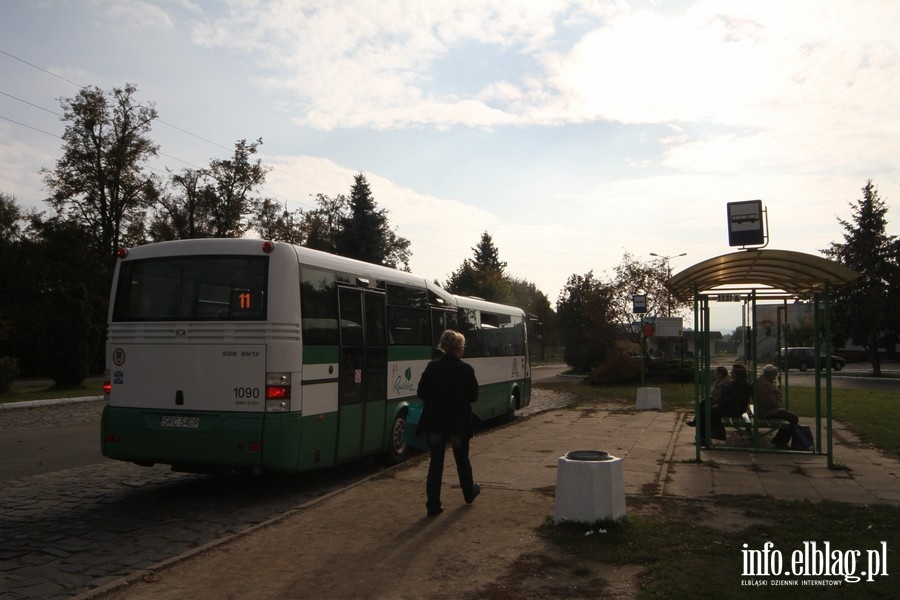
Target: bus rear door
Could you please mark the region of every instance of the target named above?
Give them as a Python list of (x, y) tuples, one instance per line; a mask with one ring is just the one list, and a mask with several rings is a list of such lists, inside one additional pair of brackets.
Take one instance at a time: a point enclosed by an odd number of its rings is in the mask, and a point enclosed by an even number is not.
[(339, 414), (337, 450), (337, 460), (342, 461), (383, 449), (386, 415), (387, 367), (387, 342), (385, 318), (385, 297), (383, 293), (351, 288), (339, 288), (340, 339)]

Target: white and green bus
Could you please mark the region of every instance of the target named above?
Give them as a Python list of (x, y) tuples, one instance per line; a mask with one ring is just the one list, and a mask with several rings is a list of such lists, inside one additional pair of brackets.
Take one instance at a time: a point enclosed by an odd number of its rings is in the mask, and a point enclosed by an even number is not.
[(525, 315), (521, 309), (453, 295), (420, 276), (284, 243), (246, 239), (203, 239), (155, 243), (120, 251), (110, 297), (106, 358), (108, 381), (101, 430), (102, 455), (143, 465), (166, 464), (183, 471), (303, 471), (331, 466), (379, 452), (396, 462), (406, 458), (405, 432), (408, 407), (417, 402), (416, 385), (443, 329), (452, 328), (466, 334), (466, 359), (475, 369), (482, 390), (472, 410), (479, 420), (508, 417), (529, 403), (531, 390)]

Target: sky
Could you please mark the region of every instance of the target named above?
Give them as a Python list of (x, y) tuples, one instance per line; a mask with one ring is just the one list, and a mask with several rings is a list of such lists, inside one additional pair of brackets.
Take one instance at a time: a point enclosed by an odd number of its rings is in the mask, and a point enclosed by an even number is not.
[[(892, 0), (613, 1), (593, 0), (245, 0), (0, 0), (0, 192), (13, 195), (21, 207), (48, 210), (40, 168), (52, 169), (61, 155), (60, 99), (74, 97), (85, 84), (107, 90), (135, 83), (139, 103), (153, 103), (160, 114), (151, 134), (161, 153), (150, 165), (161, 173), (208, 165), (211, 159), (229, 158), (238, 139), (263, 140), (259, 156), (272, 170), (259, 193), (284, 203), (289, 210), (313, 208), (315, 195), (349, 194), (355, 174), (364, 172), (378, 207), (386, 209), (397, 234), (411, 241), (411, 271), (444, 283), (488, 231), (510, 275), (533, 282), (555, 305), (570, 275), (610, 278), (626, 252), (642, 262), (669, 255), (673, 274), (701, 261), (740, 250), (728, 245), (727, 203), (760, 199), (767, 212), (768, 247), (815, 254), (844, 238), (839, 219), (848, 220), (867, 180), (872, 180), (888, 208), (888, 233), (896, 236), (900, 189), (900, 3)], [(712, 303), (711, 328), (729, 332), (742, 323), (738, 306)]]

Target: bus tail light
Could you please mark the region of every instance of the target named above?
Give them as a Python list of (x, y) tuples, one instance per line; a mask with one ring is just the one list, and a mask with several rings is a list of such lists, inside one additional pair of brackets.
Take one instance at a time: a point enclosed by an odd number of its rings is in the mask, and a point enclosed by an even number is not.
[(104, 375), (104, 381), (103, 385), (104, 399), (106, 404), (108, 405), (110, 400), (111, 384), (110, 374), (109, 370), (105, 370)]
[(291, 407), (291, 377), (290, 373), (267, 373), (266, 378), (266, 412), (289, 412)]

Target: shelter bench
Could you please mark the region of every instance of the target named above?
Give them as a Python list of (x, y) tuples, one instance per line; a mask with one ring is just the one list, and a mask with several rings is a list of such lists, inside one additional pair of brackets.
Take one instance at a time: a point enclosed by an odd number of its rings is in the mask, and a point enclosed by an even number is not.
[(754, 444), (764, 437), (772, 433), (782, 429), (790, 429), (791, 425), (789, 421), (782, 419), (766, 419), (758, 418), (754, 420), (752, 407), (739, 417), (722, 417), (723, 426), (735, 428), (740, 436), (747, 436)]

